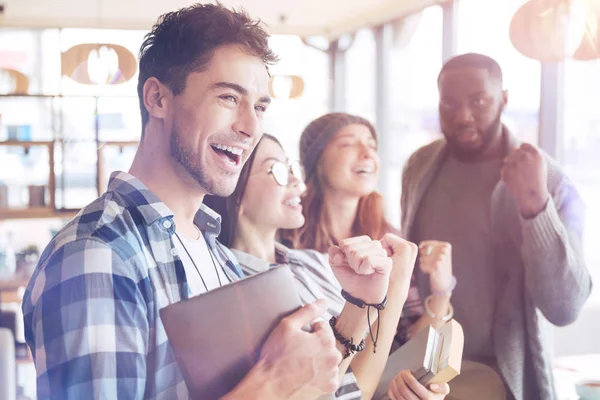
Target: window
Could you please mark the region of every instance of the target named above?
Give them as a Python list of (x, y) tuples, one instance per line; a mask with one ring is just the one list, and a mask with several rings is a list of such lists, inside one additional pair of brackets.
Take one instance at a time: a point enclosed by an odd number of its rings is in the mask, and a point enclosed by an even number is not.
[(375, 100), (376, 74), (376, 44), (373, 31), (369, 28), (365, 28), (358, 31), (355, 36), (350, 48), (346, 51), (345, 58), (345, 93), (344, 110), (348, 113), (358, 115), (367, 119), (375, 124), (376, 108)]
[(327, 102), (329, 89), (328, 64), (328, 57), (325, 52), (305, 45), (299, 37), (288, 35), (275, 35), (270, 38), (269, 44), (273, 50), (280, 58), (280, 62), (272, 67), (270, 71), (272, 75), (296, 75), (301, 76), (304, 82), (304, 91), (298, 98), (289, 99), (281, 98), (274, 98), (265, 115), (264, 131), (277, 137), (285, 148), (290, 158), (299, 158), (298, 144), (301, 133), (308, 123), (327, 112), (328, 106)]
[[(600, 240), (600, 183), (600, 160), (598, 156), (600, 152), (600, 115), (597, 108), (600, 101), (600, 60), (590, 61), (580, 61), (570, 60), (565, 63), (564, 140), (563, 161), (567, 174), (574, 182), (586, 205), (586, 216), (584, 236), (584, 246), (586, 265), (592, 274), (595, 282), (600, 281), (600, 255), (595, 247)], [(600, 290), (596, 286), (591, 302), (600, 304)]]
[(432, 6), (415, 15), (410, 16), (406, 19), (402, 29), (394, 29), (393, 42), (394, 46), (390, 58), (390, 74), (389, 109), (390, 125), (388, 129), (389, 140), (387, 149), (380, 149), (380, 152), (387, 151), (381, 156), (385, 164), (381, 168), (386, 168), (385, 181), (380, 183), (386, 199), (387, 215), (391, 224), (400, 227), (400, 213), (401, 177), (404, 164), (413, 152), (441, 136), (438, 119), (438, 102), (437, 77), (442, 65), (442, 9), (438, 6)]
[(509, 28), (513, 15), (527, 0), (507, 0), (494, 2), (477, 0), (461, 0), (459, 4), (458, 53), (476, 52), (487, 55), (498, 61), (503, 70), (505, 87), (508, 91), (508, 105), (503, 116), (503, 121), (515, 135), (524, 141), (537, 144), (538, 130), (538, 115), (540, 100), (540, 79), (541, 74), (540, 63), (522, 56), (513, 46), (509, 37)]

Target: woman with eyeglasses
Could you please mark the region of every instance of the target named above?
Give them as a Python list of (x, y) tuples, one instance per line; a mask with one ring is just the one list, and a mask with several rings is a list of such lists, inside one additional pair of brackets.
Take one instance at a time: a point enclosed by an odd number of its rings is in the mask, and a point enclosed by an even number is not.
[[(297, 283), (297, 289), (302, 302), (308, 303), (324, 297), (328, 300), (328, 317), (340, 315), (346, 302), (341, 293), (342, 288), (330, 266), (326, 255), (315, 251), (301, 250), (291, 250), (275, 240), (280, 229), (295, 229), (301, 227), (304, 221), (300, 199), (304, 189), (302, 169), (297, 161), (289, 162), (278, 140), (270, 135), (265, 134), (242, 170), (238, 184), (233, 194), (229, 198), (206, 197), (204, 202), (223, 217), (219, 241), (232, 249), (245, 273), (250, 275), (264, 271), (276, 265), (288, 265), (293, 273)], [(367, 335), (367, 348), (357, 354), (351, 362), (351, 370), (359, 370), (363, 373), (356, 377), (351, 371), (345, 374), (337, 393), (342, 399), (371, 398), (383, 370), (389, 348), (377, 346), (377, 353), (373, 355), (373, 340)], [(396, 265), (394, 271), (395, 291), (407, 293), (414, 259), (406, 262), (411, 268)], [(378, 332), (379, 337), (386, 335), (382, 330)]]
[[(311, 122), (302, 133), (300, 141), (300, 159), (305, 170), (306, 192), (302, 200), (305, 223), (301, 228), (282, 232), (282, 241), (291, 247), (301, 249), (312, 249), (322, 253), (345, 238), (363, 235), (376, 239), (390, 232), (398, 233), (385, 218), (384, 199), (376, 191), (380, 165), (377, 136), (373, 125), (364, 118), (344, 113), (329, 113)], [(450, 244), (444, 242), (429, 241), (420, 243), (419, 266), (430, 278), (432, 295), (423, 303), (416, 287), (411, 285), (408, 296), (400, 291), (395, 291), (391, 281), (387, 301), (391, 306), (380, 318), (382, 336), (378, 347), (394, 350), (423, 328), (432, 325), (437, 329), (453, 316), (449, 298), (456, 282), (452, 273)], [(444, 397), (448, 389), (447, 385), (429, 390), (414, 381), (410, 373), (403, 372), (392, 382), (397, 398), (439, 399)], [(354, 368), (354, 373), (358, 377), (367, 372)], [(380, 357), (387, 357), (382, 350)]]

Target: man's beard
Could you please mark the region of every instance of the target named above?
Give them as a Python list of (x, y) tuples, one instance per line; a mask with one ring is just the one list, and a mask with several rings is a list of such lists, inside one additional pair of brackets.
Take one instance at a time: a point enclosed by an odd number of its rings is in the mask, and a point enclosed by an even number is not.
[(199, 164), (198, 160), (199, 156), (190, 148), (184, 144), (179, 133), (178, 129), (174, 126), (170, 140), (170, 153), (176, 162), (184, 168), (187, 173), (199, 186), (207, 194), (222, 197), (226, 197), (232, 194), (236, 186), (238, 176), (235, 177), (231, 176), (231, 179), (215, 179), (210, 176), (208, 172), (208, 168), (202, 168)]
[(483, 133), (481, 146), (473, 149), (464, 149), (452, 139), (448, 139), (449, 137), (453, 137), (453, 135), (448, 135), (447, 132), (443, 132), (451, 149), (451, 150), (456, 157), (463, 160), (468, 160), (477, 159), (489, 149), (501, 128), (502, 123), (501, 119), (502, 111), (500, 108), (497, 115), (487, 129)]

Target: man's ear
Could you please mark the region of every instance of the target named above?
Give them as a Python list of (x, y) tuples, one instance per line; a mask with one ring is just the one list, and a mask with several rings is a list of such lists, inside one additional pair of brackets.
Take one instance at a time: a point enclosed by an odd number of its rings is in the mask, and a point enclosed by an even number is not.
[(143, 97), (144, 105), (150, 116), (159, 119), (165, 119), (167, 115), (173, 99), (172, 91), (155, 77), (150, 77), (145, 83), (143, 89)]
[(505, 108), (507, 106), (508, 102), (508, 90), (504, 90), (503, 93), (503, 108)]

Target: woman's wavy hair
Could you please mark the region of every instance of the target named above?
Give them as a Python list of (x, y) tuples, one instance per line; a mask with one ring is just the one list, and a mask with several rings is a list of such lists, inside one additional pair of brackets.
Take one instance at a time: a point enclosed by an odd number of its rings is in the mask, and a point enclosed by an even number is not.
[[(337, 245), (338, 241), (346, 238), (335, 238), (331, 231), (331, 222), (324, 206), (325, 172), (322, 165), (322, 155), (320, 155), (312, 166), (304, 166), (307, 170), (315, 168), (315, 172), (310, 175), (306, 182), (306, 191), (303, 198), (303, 213), (305, 217), (305, 225), (297, 230), (284, 230), (280, 231), (279, 239), (286, 245), (293, 248), (312, 249), (323, 253), (328, 251), (330, 245)], [(375, 191), (360, 199), (356, 215), (352, 227), (352, 237), (366, 235), (374, 239), (379, 239), (385, 234), (395, 230), (385, 217), (385, 203), (383, 197)], [(366, 126), (372, 133), (377, 140), (374, 126), (364, 119), (360, 123)]]

